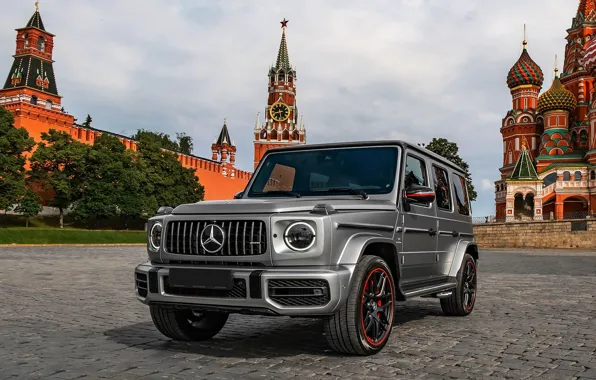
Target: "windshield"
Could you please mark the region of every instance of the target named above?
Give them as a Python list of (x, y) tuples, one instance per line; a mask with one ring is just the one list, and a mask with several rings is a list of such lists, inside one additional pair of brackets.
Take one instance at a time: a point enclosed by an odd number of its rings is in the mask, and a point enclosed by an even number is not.
[(399, 151), (397, 147), (355, 147), (320, 150), (311, 150), (277, 153), (267, 155), (248, 192), (248, 197), (275, 196), (294, 197), (345, 194), (359, 194), (365, 197), (369, 194), (386, 194), (392, 191), (394, 185)]

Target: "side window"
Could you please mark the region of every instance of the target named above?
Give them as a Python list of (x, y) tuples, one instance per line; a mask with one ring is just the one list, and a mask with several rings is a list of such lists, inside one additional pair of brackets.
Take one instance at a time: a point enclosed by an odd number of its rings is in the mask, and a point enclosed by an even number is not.
[(465, 178), (459, 175), (455, 174), (453, 178), (454, 187), (458, 212), (463, 215), (470, 215), (470, 208), (467, 190), (467, 182)]
[(437, 207), (440, 209), (447, 211), (451, 211), (451, 193), (448, 178), (447, 172), (443, 169), (433, 165), (433, 172), (434, 190), (435, 188)]
[(406, 189), (412, 185), (428, 186), (428, 178), (426, 170), (426, 165), (424, 161), (409, 155), (408, 155), (406, 159), (405, 175), (404, 182), (404, 187)]

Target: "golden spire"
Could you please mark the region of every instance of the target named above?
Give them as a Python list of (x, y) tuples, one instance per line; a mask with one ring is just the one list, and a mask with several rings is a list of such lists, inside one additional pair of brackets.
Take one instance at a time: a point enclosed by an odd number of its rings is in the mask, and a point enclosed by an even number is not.
[(522, 138), (522, 150), (527, 150), (527, 146), (526, 139), (524, 138)]
[(527, 45), (526, 32), (526, 25), (524, 22), (524, 32), (523, 45), (523, 49), (525, 50)]
[(558, 59), (556, 54), (555, 56), (555, 67), (554, 71), (555, 75), (555, 78), (558, 78)]
[(35, 2), (36, 12), (39, 12), (39, 1), (37, 1)]

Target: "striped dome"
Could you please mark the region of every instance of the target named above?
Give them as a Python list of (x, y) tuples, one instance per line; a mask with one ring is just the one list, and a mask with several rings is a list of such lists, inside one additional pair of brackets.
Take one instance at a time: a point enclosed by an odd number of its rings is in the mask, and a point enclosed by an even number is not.
[(524, 49), (519, 59), (510, 70), (507, 79), (508, 88), (512, 89), (518, 86), (525, 85), (534, 85), (541, 87), (544, 80), (544, 76), (540, 67), (533, 61), (528, 53), (524, 43)]
[(577, 107), (577, 101), (574, 95), (563, 86), (555, 70), (555, 78), (551, 87), (551, 88), (540, 96), (538, 102), (538, 111), (541, 113), (552, 110), (565, 110), (571, 112)]

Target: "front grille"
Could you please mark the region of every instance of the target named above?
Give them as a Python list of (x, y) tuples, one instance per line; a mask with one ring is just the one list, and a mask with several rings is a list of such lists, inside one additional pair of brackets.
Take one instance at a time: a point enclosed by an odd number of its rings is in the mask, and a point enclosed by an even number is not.
[[(216, 222), (206, 221), (172, 221), (167, 224), (165, 235), (165, 242), (164, 247), (167, 252), (175, 254), (197, 255), (204, 256), (238, 256), (261, 255), (265, 253), (267, 249), (267, 235), (265, 222), (261, 221), (220, 221)], [(214, 224), (222, 228), (224, 232), (223, 245), (218, 252), (212, 253), (205, 250), (201, 243), (201, 233), (209, 224)]]
[(140, 296), (144, 298), (147, 297), (148, 292), (147, 275), (142, 273), (135, 273), (137, 291), (139, 295)]
[(216, 266), (239, 267), (262, 267), (266, 266), (265, 263), (248, 261), (244, 262), (228, 261), (200, 261), (192, 260), (194, 261), (184, 260), (171, 260), (167, 262), (170, 264), (188, 265), (199, 266)]
[(268, 293), (270, 298), (277, 303), (283, 306), (321, 306), (326, 304), (330, 301), (329, 290), (329, 285), (326, 280), (314, 279), (277, 279), (268, 281)]
[(179, 287), (169, 287), (169, 276), (163, 276), (164, 284), (164, 290), (166, 294), (184, 296), (208, 297), (213, 298), (246, 298), (247, 293), (246, 286), (246, 281), (243, 279), (234, 279), (234, 284), (231, 290), (206, 289), (202, 289)]

